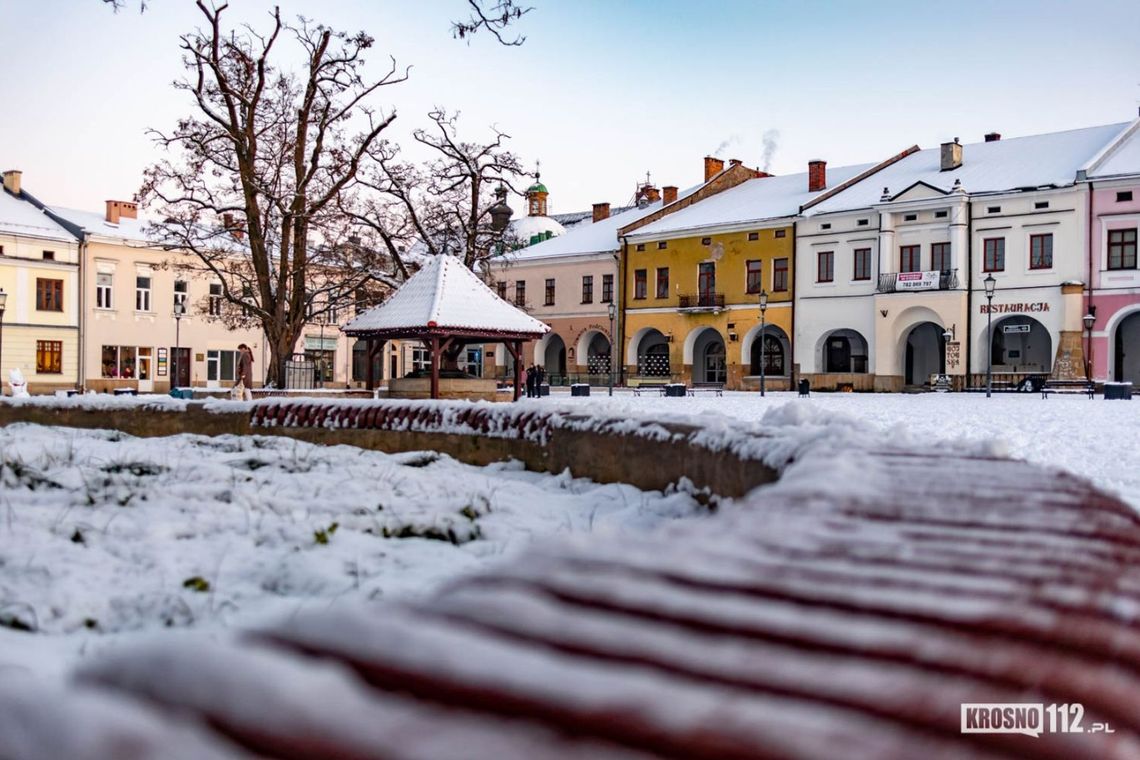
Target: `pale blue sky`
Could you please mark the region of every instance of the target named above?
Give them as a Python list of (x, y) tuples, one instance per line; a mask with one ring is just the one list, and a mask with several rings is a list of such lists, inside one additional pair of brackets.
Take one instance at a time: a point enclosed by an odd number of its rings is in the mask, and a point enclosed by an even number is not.
[[(595, 201), (626, 202), (648, 169), (657, 184), (690, 185), (700, 180), (701, 158), (727, 141), (722, 157), (760, 163), (764, 131), (778, 129), (781, 139), (770, 170), (780, 174), (804, 171), (808, 159), (819, 157), (834, 165), (878, 160), (916, 142), (925, 148), (956, 136), (969, 143), (991, 130), (1014, 136), (1132, 119), (1140, 102), (1140, 3), (1134, 2), (820, 2), (606, 2), (602, 0), (529, 0), (536, 7), (517, 28), (529, 38), (523, 47), (503, 48), (482, 34), (468, 44), (450, 39), (449, 20), (463, 12), (464, 0), (427, 0), (417, 3), (382, 0), (279, 0), (286, 15), (306, 14), (335, 27), (366, 30), (378, 40), (371, 62), (379, 71), (389, 53), (413, 68), (410, 82), (382, 91), (375, 104), (398, 109), (395, 137), (407, 136), (435, 103), (462, 111), (466, 131), (480, 137), (492, 122), (513, 136), (511, 146), (530, 163), (541, 157), (552, 212), (586, 209)], [(198, 22), (191, 0), (152, 0), (145, 15), (133, 9), (115, 15), (98, 0), (0, 0), (0, 168), (21, 168), (29, 190), (59, 204), (99, 208), (106, 197), (126, 198), (138, 190), (142, 169), (157, 156), (143, 129), (170, 126), (188, 106), (168, 84), (180, 73), (177, 35)], [(262, 0), (234, 0), (235, 15), (258, 21), (273, 3)]]

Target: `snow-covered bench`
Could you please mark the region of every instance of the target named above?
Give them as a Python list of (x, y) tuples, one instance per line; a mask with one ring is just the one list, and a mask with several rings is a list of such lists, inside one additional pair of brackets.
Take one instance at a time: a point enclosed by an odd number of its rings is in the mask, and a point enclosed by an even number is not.
[[(848, 758), (1137, 757), (1140, 753), (1140, 629), (1134, 623), (1140, 575), (1140, 520), (1128, 506), (1069, 475), (959, 447), (923, 448), (805, 418), (749, 444), (768, 448), (764, 460), (780, 469), (781, 479), (709, 517), (677, 524), (656, 535), (611, 535), (540, 545), (419, 601), (301, 611), (282, 623), (240, 636), (159, 642), (96, 656), (76, 675), (77, 688), (41, 690), (0, 681), (0, 757), (112, 757), (116, 747), (132, 747), (134, 757), (231, 757), (246, 752), (268, 757), (527, 758)], [(1083, 733), (1042, 732), (1040, 737), (962, 732), (963, 703), (1081, 704)]]
[(1050, 380), (1044, 384), (1041, 391), (1043, 400), (1052, 394), (1065, 394), (1086, 395), (1089, 399), (1093, 399), (1095, 394), (1095, 384), (1088, 381), (1076, 380), (1072, 381), (1058, 380)]

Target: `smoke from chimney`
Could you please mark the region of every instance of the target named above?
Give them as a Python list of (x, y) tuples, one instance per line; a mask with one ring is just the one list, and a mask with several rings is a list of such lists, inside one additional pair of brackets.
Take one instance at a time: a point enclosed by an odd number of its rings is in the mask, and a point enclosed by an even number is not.
[(764, 132), (762, 139), (763, 149), (761, 170), (766, 173), (769, 172), (773, 158), (779, 146), (780, 132), (775, 129), (770, 129)]

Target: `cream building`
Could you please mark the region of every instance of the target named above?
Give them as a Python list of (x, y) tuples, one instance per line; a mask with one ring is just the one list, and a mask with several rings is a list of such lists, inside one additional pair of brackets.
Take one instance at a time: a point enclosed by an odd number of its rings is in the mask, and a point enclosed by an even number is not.
[(0, 387), (7, 388), (10, 369), (19, 368), (33, 394), (75, 388), (78, 380), (79, 328), (79, 244), (68, 230), (46, 215), (21, 187), (21, 171), (11, 170), (3, 172), (3, 189), (0, 193), (0, 288), (6, 295), (0, 330)]

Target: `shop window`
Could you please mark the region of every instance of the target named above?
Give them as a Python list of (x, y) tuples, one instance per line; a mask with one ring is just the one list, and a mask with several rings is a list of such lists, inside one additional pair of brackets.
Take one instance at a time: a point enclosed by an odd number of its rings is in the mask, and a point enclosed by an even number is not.
[(38, 340), (36, 344), (36, 373), (41, 374), (62, 374), (62, 341)]

